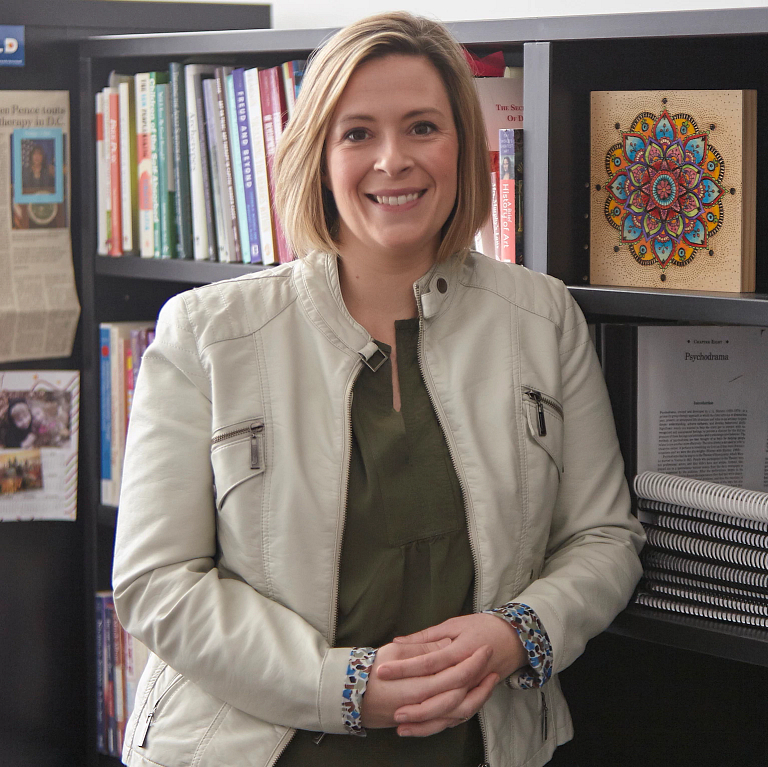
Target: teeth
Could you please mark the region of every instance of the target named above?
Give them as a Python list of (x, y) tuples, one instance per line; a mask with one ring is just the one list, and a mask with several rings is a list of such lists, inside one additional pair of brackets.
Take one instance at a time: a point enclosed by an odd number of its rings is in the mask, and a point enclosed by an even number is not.
[(412, 193), (407, 195), (391, 196), (376, 196), (376, 201), (380, 204), (386, 204), (392, 206), (398, 206), (417, 199), (420, 195), (420, 193)]

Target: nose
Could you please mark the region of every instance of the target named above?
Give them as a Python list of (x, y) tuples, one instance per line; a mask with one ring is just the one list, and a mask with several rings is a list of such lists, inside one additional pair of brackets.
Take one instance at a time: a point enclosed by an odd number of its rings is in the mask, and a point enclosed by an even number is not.
[(389, 176), (395, 177), (401, 174), (413, 165), (413, 160), (408, 149), (407, 139), (400, 135), (387, 135), (382, 138), (377, 159), (374, 166), (375, 170), (384, 172)]

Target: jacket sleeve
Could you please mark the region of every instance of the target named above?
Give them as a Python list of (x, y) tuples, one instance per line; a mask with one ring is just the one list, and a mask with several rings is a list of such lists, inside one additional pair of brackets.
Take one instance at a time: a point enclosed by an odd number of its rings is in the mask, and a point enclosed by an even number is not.
[(316, 731), (346, 733), (341, 713), (350, 648), (330, 648), (324, 637), (298, 614), (265, 597), (241, 580), (222, 576), (216, 566), (216, 526), (211, 459), (211, 383), (203, 366), (183, 296), (174, 297), (160, 312), (155, 340), (144, 355), (138, 378), (127, 441), (116, 536), (113, 581), (116, 608), (122, 625), (172, 668), (215, 697), (267, 722)]
[(588, 640), (605, 629), (627, 603), (642, 572), (638, 555), (644, 542), (643, 529), (630, 510), (630, 499), (606, 386), (583, 315), (565, 287), (561, 286), (564, 311), (559, 345), (564, 418), (563, 471), (552, 517), (550, 533), (544, 564), (539, 576), (514, 600), (530, 606), (544, 625), (553, 650), (553, 672), (557, 673), (572, 663), (583, 651)]

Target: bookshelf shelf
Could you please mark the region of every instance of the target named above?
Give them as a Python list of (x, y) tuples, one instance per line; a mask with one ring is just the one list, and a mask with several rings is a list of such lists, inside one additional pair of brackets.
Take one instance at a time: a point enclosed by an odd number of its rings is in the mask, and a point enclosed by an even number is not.
[(657, 611), (637, 605), (630, 605), (614, 621), (608, 631), (623, 636), (761, 666), (768, 667), (768, 630), (729, 624), (705, 619)]
[(126, 256), (114, 258), (103, 256), (96, 258), (96, 274), (105, 277), (117, 277), (148, 280), (159, 280), (187, 285), (198, 285), (236, 277), (266, 268), (260, 265), (183, 260), (145, 259), (135, 256)]
[(100, 526), (108, 528), (114, 528), (116, 525), (117, 507), (111, 505), (99, 504), (97, 515), (98, 523)]
[(734, 324), (768, 326), (768, 293), (729, 293), (698, 291), (665, 291), (649, 289), (589, 285), (591, 286), (569, 286), (570, 291), (584, 312), (590, 317), (607, 316), (617, 318), (622, 317), (638, 321), (646, 319), (704, 324)]

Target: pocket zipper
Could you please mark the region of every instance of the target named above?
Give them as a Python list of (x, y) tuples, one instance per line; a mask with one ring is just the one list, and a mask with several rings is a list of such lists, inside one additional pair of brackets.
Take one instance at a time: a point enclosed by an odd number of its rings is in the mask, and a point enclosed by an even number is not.
[(548, 707), (544, 691), (541, 691), (542, 711), (542, 740), (546, 741), (548, 737)]
[(216, 445), (232, 438), (250, 433), (250, 468), (256, 470), (262, 469), (262, 454), (263, 452), (261, 443), (265, 426), (263, 420), (257, 420), (246, 426), (229, 431), (212, 438), (212, 445)]
[(147, 737), (148, 732), (155, 714), (159, 705), (164, 698), (176, 685), (183, 676), (178, 673), (169, 686), (155, 702), (151, 709), (145, 716), (134, 736), (134, 740), (136, 747), (144, 747)]
[(543, 394), (537, 390), (528, 388), (523, 391), (537, 406), (538, 426), (538, 432), (539, 436), (546, 436), (547, 432), (544, 408), (545, 404), (557, 413), (563, 419), (563, 409), (557, 401)]

